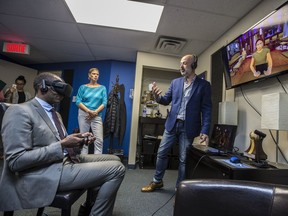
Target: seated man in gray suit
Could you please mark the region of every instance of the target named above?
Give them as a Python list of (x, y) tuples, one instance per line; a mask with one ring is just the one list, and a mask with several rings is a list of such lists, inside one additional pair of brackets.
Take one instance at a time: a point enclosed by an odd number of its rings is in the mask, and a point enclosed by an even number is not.
[(81, 146), (84, 140), (88, 139), (91, 144), (95, 139), (91, 133), (75, 134), (68, 135), (58, 115), (55, 120), (55, 112), (52, 104), (59, 103), (65, 95), (70, 96), (72, 92), (71, 86), (67, 84), (59, 77), (50, 73), (41, 73), (34, 79), (34, 88), (36, 92), (36, 98), (22, 104), (13, 105), (7, 109), (3, 119), (2, 128), (2, 134), (5, 160), (2, 174), (0, 182), (0, 211), (11, 211), (19, 209), (37, 208), (47, 206), (51, 204), (57, 191), (63, 191), (77, 189), (88, 189), (89, 192), (96, 188), (99, 188), (97, 196), (92, 207), (90, 215), (105, 216), (112, 215), (116, 195), (125, 174), (125, 168), (117, 156), (111, 155), (81, 155), (73, 156), (73, 148)]

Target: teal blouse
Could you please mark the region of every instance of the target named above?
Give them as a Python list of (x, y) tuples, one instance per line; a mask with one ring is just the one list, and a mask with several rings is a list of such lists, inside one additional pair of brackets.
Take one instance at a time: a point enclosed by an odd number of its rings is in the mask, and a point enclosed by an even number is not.
[[(93, 88), (89, 87), (85, 85), (81, 85), (78, 90), (78, 92), (76, 98), (76, 104), (78, 107), (80, 103), (84, 104), (85, 106), (91, 110), (96, 110), (102, 103), (106, 108), (107, 102), (107, 91), (105, 86), (101, 85), (97, 87)], [(102, 111), (97, 114), (100, 116), (102, 116)]]

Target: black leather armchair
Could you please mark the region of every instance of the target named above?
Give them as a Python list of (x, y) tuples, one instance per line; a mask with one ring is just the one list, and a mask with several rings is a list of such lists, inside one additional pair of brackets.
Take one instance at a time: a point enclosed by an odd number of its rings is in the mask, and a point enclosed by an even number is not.
[(232, 180), (226, 180), (207, 179), (203, 180), (186, 180), (181, 182), (177, 190), (176, 194), (174, 212), (174, 216), (209, 216), (213, 215), (230, 216), (278, 216), (284, 216), (288, 215), (288, 186), (264, 183), (248, 181)]

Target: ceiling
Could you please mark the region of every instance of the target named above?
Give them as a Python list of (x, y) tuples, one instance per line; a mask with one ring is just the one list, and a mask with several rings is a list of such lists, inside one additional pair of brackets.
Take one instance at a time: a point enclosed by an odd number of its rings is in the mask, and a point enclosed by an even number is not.
[[(243, 17), (263, 0), (150, 0), (139, 0), (139, 2), (145, 2), (164, 5), (164, 9), (156, 33), (145, 32), (105, 27), (101, 26), (82, 24), (77, 24), (64, 0), (0, 0), (0, 54), (9, 58), (20, 64), (24, 65), (46, 63), (71, 62), (103, 60), (116, 60), (132, 62), (136, 61), (137, 51), (177, 56), (178, 57), (188, 53), (194, 53), (199, 55)], [(3, 41), (14, 42), (22, 42), (30, 45), (30, 55), (16, 54), (6, 53), (2, 52)], [(86, 0), (81, 0), (84, 4)], [(94, 12), (97, 13), (97, 7)]]

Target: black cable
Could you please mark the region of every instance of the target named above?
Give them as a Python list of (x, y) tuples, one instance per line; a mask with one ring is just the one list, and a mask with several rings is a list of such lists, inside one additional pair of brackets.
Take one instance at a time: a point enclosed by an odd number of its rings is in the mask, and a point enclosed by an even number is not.
[[(249, 104), (251, 108), (255, 110), (255, 112), (259, 114), (260, 118), (262, 116), (260, 112), (257, 110), (256, 109), (248, 99), (244, 93), (243, 92), (242, 86), (241, 85), (240, 89), (243, 96), (243, 97), (248, 104)], [(276, 141), (273, 135), (271, 130), (269, 129), (270, 134), (274, 142), (274, 143), (277, 147), (277, 148), (282, 156), (286, 163), (288, 163), (288, 161), (285, 156), (283, 152), (279, 146), (278, 146)], [(280, 81), (277, 75), (277, 79), (282, 87), (287, 94), (286, 90)]]
[(260, 115), (261, 118), (261, 113), (256, 109), (248, 99), (244, 93), (243, 94), (242, 85), (240, 88), (242, 95), (247, 103), (249, 104), (252, 109), (254, 109), (255, 112)]
[[(166, 205), (167, 205), (168, 202), (174, 197), (176, 193), (174, 193), (165, 203), (154, 212), (151, 216), (153, 216)], [(192, 172), (191, 179), (192, 177), (193, 176), (195, 171), (202, 159), (206, 156), (208, 155), (205, 154), (201, 156), (197, 163)]]
[(174, 197), (176, 193), (174, 192), (172, 196), (161, 206), (150, 216), (153, 216), (166, 205), (168, 204), (170, 200)]
[(192, 179), (196, 170), (196, 169), (203, 158), (207, 156), (207, 154), (203, 154), (205, 155), (202, 155), (196, 164), (192, 172), (192, 174), (190, 178)]
[(286, 163), (288, 163), (288, 161), (285, 156), (283, 152), (279, 146), (278, 146), (276, 141), (273, 135), (271, 129), (270, 131), (269, 129), (270, 135), (272, 138), (274, 142), (277, 147), (277, 148), (282, 156)]
[[(174, 197), (176, 193), (174, 193), (165, 203), (154, 212), (151, 216), (153, 216), (166, 205), (167, 205), (168, 202)], [(194, 168), (192, 172), (191, 178), (192, 178), (196, 169), (203, 158), (207, 156), (207, 154), (205, 154), (201, 156)]]
[(233, 152), (235, 154), (239, 155), (239, 148), (235, 146), (234, 145), (232, 153)]
[[(279, 146), (278, 146), (276, 141), (270, 129), (269, 131), (271, 136), (275, 144), (276, 146), (277, 144), (277, 148), (280, 152), (280, 153), (286, 162), (287, 164), (288, 162), (288, 161), (284, 155), (284, 154)], [(282, 88), (285, 92), (287, 95), (287, 92), (285, 88), (280, 80), (278, 76), (276, 77)]]
[(276, 77), (282, 88), (285, 92), (287, 95), (287, 92), (283, 85), (278, 76)]

